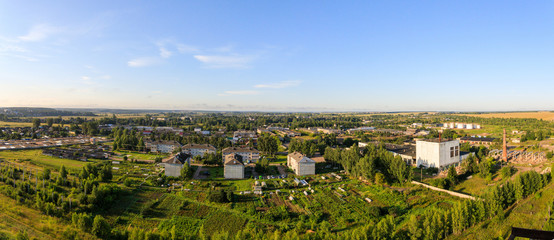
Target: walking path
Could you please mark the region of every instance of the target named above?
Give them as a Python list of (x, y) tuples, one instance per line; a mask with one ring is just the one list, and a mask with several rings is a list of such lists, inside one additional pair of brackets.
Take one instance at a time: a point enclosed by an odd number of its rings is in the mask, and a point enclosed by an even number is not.
[(476, 198), (470, 195), (460, 193), (447, 190), (439, 188), (425, 184), (420, 182), (414, 181), (410, 182), (413, 184), (420, 185), (433, 190), (447, 193), (451, 195), (456, 196), (462, 198), (470, 199), (472, 200), (476, 200)]

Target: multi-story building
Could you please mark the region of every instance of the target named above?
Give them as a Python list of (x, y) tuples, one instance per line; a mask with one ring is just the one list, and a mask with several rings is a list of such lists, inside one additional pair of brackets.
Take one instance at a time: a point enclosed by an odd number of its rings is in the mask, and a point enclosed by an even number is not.
[(309, 175), (314, 175), (315, 173), (315, 166), (316, 162), (313, 160), (298, 152), (294, 152), (287, 155), (287, 166), (292, 169), (295, 173), (295, 174), (300, 176)]
[(146, 142), (145, 145), (147, 150), (151, 152), (166, 153), (171, 153), (178, 149), (181, 145), (175, 141), (156, 141), (152, 142)]
[(225, 159), (227, 155), (236, 154), (241, 156), (242, 158), (243, 163), (248, 163), (255, 162), (259, 159), (260, 155), (259, 151), (257, 149), (249, 147), (229, 147), (224, 149), (223, 148), (222, 153), (223, 159)]
[(225, 156), (224, 161), (224, 178), (229, 179), (243, 179), (244, 177), (244, 171), (245, 167), (242, 161), (242, 157), (240, 155), (236, 154), (230, 154)]
[(192, 157), (199, 156), (203, 157), (207, 154), (215, 154), (217, 149), (213, 146), (208, 144), (187, 144), (183, 146), (182, 147), (182, 152), (192, 155)]
[(186, 163), (189, 167), (190, 165), (190, 161), (191, 155), (183, 153), (179, 153), (174, 157), (164, 162), (163, 163), (165, 170), (165, 175), (168, 176), (177, 177), (181, 176), (181, 170)]

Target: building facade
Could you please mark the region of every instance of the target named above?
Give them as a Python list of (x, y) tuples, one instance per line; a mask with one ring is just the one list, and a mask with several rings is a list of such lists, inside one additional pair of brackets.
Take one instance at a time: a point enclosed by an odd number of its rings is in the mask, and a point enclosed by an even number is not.
[(224, 178), (229, 179), (243, 179), (244, 177), (244, 171), (245, 167), (243, 163), (242, 162), (242, 158), (240, 155), (236, 154), (228, 154), (224, 159), (225, 163), (224, 164)]
[(145, 145), (146, 149), (151, 152), (164, 153), (171, 153), (178, 149), (181, 145), (178, 143), (174, 141), (156, 141), (154, 142), (146, 142)]
[(179, 153), (174, 157), (164, 162), (163, 163), (165, 170), (165, 172), (164, 172), (166, 176), (177, 177), (181, 176), (181, 169), (183, 168), (184, 164), (187, 164), (190, 168), (190, 160), (191, 156), (187, 154), (183, 153)]
[(460, 149), (460, 145), (458, 140), (449, 140), (427, 139), (425, 140), (420, 140), (416, 141), (416, 165), (419, 166), (429, 167), (444, 168), (450, 165), (454, 164), (458, 164), (461, 160)]
[(182, 152), (192, 155), (192, 157), (199, 156), (203, 157), (207, 154), (215, 154), (217, 149), (213, 146), (209, 144), (185, 144), (187, 145), (182, 146)]
[(316, 162), (313, 160), (298, 152), (292, 152), (294, 153), (290, 153), (287, 157), (287, 166), (293, 170), (294, 171), (296, 175), (302, 176), (307, 175), (314, 175), (315, 173), (315, 168)]
[(229, 147), (222, 150), (222, 155), (223, 159), (227, 158), (225, 157), (232, 154), (236, 154), (242, 157), (243, 164), (244, 163), (250, 163), (257, 162), (260, 157), (260, 154), (258, 150), (254, 148), (248, 147)]

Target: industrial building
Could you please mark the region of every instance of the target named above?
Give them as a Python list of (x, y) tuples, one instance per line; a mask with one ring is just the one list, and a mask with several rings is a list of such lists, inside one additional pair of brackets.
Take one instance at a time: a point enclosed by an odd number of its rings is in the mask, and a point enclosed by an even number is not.
[(460, 145), (458, 140), (424, 139), (426, 140), (416, 140), (416, 165), (419, 166), (440, 168), (441, 169), (453, 164), (457, 164), (461, 162)]
[(298, 152), (294, 152), (287, 155), (287, 166), (292, 169), (295, 173), (295, 174), (300, 176), (307, 175), (314, 175), (315, 173), (315, 168), (316, 162), (313, 160)]
[(224, 178), (229, 179), (243, 179), (244, 177), (244, 173), (245, 167), (242, 161), (242, 157), (240, 155), (236, 154), (230, 154), (225, 156), (224, 161), (225, 161), (224, 166)]

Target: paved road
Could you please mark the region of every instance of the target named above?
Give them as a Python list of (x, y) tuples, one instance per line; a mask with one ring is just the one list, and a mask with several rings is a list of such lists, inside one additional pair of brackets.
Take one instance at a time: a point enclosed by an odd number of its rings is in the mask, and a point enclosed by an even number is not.
[(438, 191), (444, 192), (449, 194), (455, 196), (462, 198), (470, 199), (472, 200), (476, 200), (476, 198), (470, 195), (460, 193), (447, 190), (439, 188), (425, 184), (420, 182), (414, 181), (413, 181), (410, 183), (423, 186), (433, 190)]
[(193, 176), (193, 179), (200, 179), (199, 177), (202, 170), (202, 165), (199, 165)]

